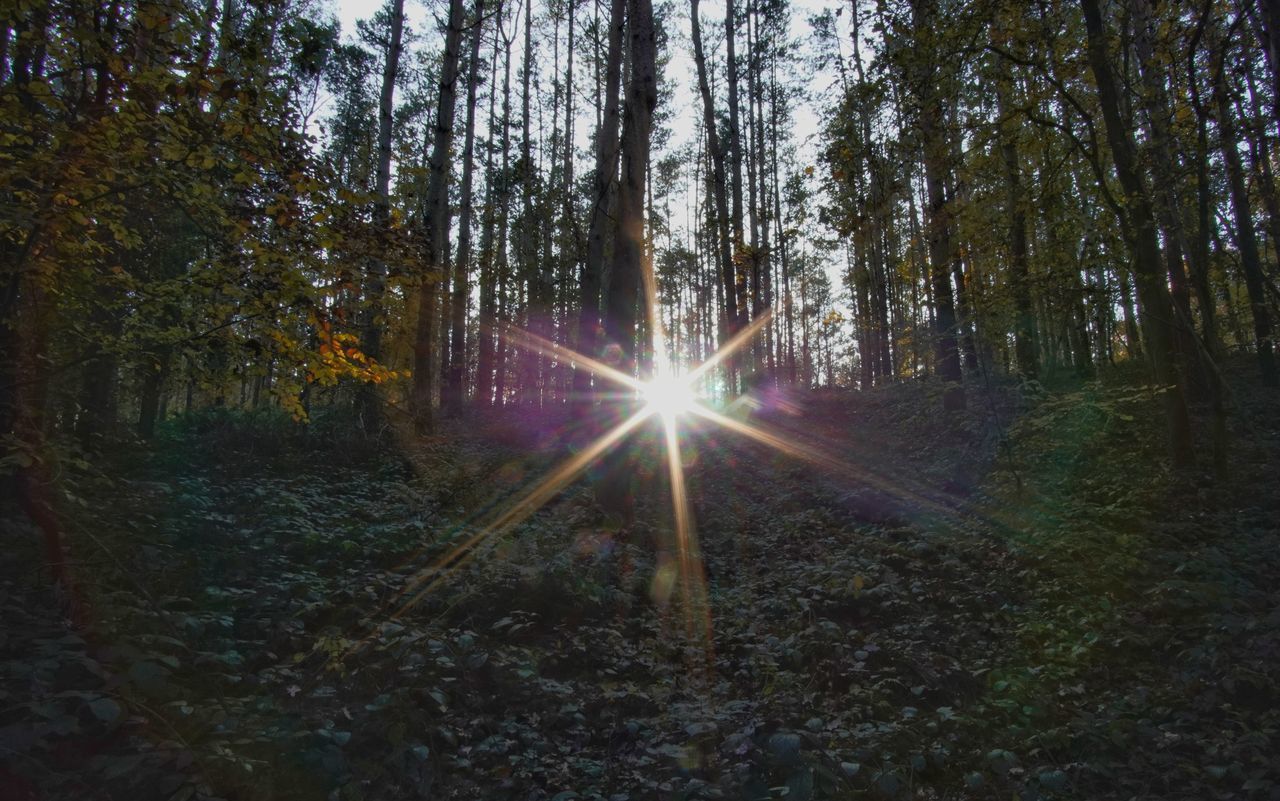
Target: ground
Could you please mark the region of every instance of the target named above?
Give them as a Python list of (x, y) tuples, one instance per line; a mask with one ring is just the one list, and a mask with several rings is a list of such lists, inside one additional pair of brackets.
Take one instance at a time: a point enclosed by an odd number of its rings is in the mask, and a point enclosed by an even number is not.
[(39, 570), (35, 535), (15, 513), (0, 585), (0, 797), (7, 799), (455, 799), (1202, 798), (1280, 798), (1280, 597), (1278, 535), (1280, 440), (1275, 401), (1241, 370), (1233, 378), (1230, 464), (1171, 474), (1163, 465), (1156, 397), (1130, 377), (1052, 387), (999, 385), (971, 389), (967, 413), (945, 420), (937, 388), (928, 384), (782, 395), (738, 416), (782, 432), (816, 458), (807, 462), (719, 432), (691, 434), (685, 458), (707, 580), (707, 607), (685, 602), (671, 567), (669, 502), (657, 445), (641, 441), (629, 468), (639, 489), (632, 523), (599, 511), (589, 477), (480, 550), (478, 557), (403, 611), (403, 587), (572, 450), (556, 414), (493, 413), (424, 443), (374, 446), (321, 419), (302, 431), (275, 421), (214, 414), (173, 426), (157, 445), (123, 447), (91, 466), (70, 464), (60, 479), (61, 510), (92, 616), (86, 629), (71, 630)]

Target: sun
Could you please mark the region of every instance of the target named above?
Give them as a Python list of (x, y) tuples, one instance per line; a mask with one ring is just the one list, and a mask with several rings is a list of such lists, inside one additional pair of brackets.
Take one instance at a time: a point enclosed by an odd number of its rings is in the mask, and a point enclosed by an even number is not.
[(698, 397), (688, 376), (673, 375), (668, 373), (660, 373), (647, 382), (642, 389), (642, 394), (646, 402), (646, 407), (649, 412), (658, 414), (667, 421), (693, 412), (698, 404)]

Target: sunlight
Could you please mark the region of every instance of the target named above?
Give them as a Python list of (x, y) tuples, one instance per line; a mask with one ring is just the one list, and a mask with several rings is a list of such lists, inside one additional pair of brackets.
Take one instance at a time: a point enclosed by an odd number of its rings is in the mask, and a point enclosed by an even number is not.
[(526, 519), (549, 501), (575, 479), (591, 464), (648, 417), (648, 413), (640, 412), (631, 416), (596, 439), (576, 455), (559, 466), (511, 504), (492, 521), (416, 575), (396, 597), (397, 601), (412, 592), (412, 596), (401, 604), (391, 619), (397, 619), (419, 602), (424, 596), (473, 558), (479, 545), (496, 534), (512, 527)]
[[(654, 321), (655, 371), (647, 382), (564, 346), (508, 324), (499, 334), (513, 345), (574, 365), (623, 388), (639, 393), (645, 404), (584, 447), (498, 511), (491, 520), (426, 567), (415, 572), (387, 605), (390, 620), (398, 619), (474, 559), (484, 543), (518, 525), (560, 493), (598, 459), (637, 429), (644, 421), (657, 416), (662, 423), (672, 504), (674, 547), (677, 564), (674, 574), (655, 575), (654, 598), (665, 603), (676, 579), (684, 602), (689, 636), (700, 637), (709, 650), (711, 643), (710, 613), (700, 551), (684, 473), (680, 445), (682, 420), (694, 417), (767, 446), (779, 452), (815, 464), (900, 497), (910, 497), (931, 507), (941, 506), (935, 500), (910, 490), (902, 479), (895, 482), (855, 466), (816, 447), (793, 440), (781, 432), (771, 432), (761, 424), (737, 420), (707, 406), (697, 387), (709, 372), (751, 341), (773, 313), (770, 309), (740, 331), (704, 362), (682, 373), (667, 356), (668, 343), (660, 321)], [(347, 654), (358, 652), (371, 640), (372, 633), (348, 649)]]
[(679, 376), (664, 372), (656, 376), (644, 385), (642, 392), (648, 412), (659, 414), (666, 422), (692, 412), (698, 403), (698, 397), (688, 376)]
[[(690, 635), (700, 629), (709, 649), (710, 622), (702, 564), (685, 483), (680, 450), (679, 419), (695, 415), (762, 441), (760, 434), (706, 407), (695, 386), (716, 366), (753, 339), (770, 317), (773, 310), (768, 310), (733, 337), (706, 361), (683, 374), (670, 361), (666, 331), (659, 318), (652, 316), (655, 374), (646, 382), (591, 357), (510, 324), (498, 328), (499, 336), (517, 347), (568, 363), (624, 388), (639, 392), (645, 405), (565, 461), (497, 513), (494, 518), (424, 568), (416, 571), (385, 606), (390, 621), (400, 618), (477, 556), (481, 545), (522, 522), (554, 498), (593, 463), (648, 419), (657, 416), (663, 424), (674, 517), (675, 548), (678, 556), (681, 593), (685, 601)], [(363, 650), (377, 631), (352, 644), (343, 657)], [(644, 286), (650, 309), (656, 305), (655, 286), (650, 279)], [(786, 452), (792, 451), (767, 438), (765, 442)]]

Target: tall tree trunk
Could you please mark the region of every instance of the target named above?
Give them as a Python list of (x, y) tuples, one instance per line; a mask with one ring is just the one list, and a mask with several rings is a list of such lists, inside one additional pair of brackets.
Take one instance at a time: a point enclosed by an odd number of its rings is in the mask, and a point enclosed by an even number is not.
[(168, 344), (156, 349), (154, 353), (144, 357), (141, 368), (143, 372), (139, 400), (138, 435), (144, 439), (151, 439), (154, 435), (156, 425), (161, 416), (162, 399), (169, 376), (173, 348)]
[[(532, 332), (542, 335), (547, 332), (546, 317), (548, 312), (543, 283), (543, 271), (550, 269), (550, 265), (539, 265), (537, 257), (538, 234), (541, 227), (534, 215), (535, 186), (538, 174), (533, 163), (531, 129), (531, 84), (534, 65), (534, 54), (532, 34), (532, 0), (525, 0), (524, 61), (522, 72), (522, 134), (520, 168), (520, 180), (522, 188), (522, 221), (518, 246), (520, 273), (527, 286), (526, 310), (527, 326)], [(537, 406), (541, 405), (541, 381), (542, 357), (536, 352), (521, 353), (517, 390), (523, 402)]]
[[(605, 88), (601, 123), (596, 133), (596, 163), (593, 181), (586, 256), (581, 276), (579, 298), (578, 351), (594, 358), (599, 355), (600, 295), (605, 268), (605, 254), (611, 190), (616, 181), (620, 124), (619, 101), (621, 78), (622, 45), (627, 0), (611, 0), (605, 73)], [(586, 369), (575, 372), (575, 393), (581, 404), (591, 404), (591, 375)]]
[(1239, 149), (1230, 91), (1227, 81), (1224, 51), (1229, 44), (1224, 42), (1217, 48), (1210, 48), (1219, 54), (1214, 73), (1214, 95), (1217, 107), (1220, 146), (1225, 164), (1236, 227), (1241, 266), (1250, 303), (1254, 327), (1254, 341), (1263, 382), (1268, 386), (1277, 386), (1278, 378), (1274, 358), (1270, 317), (1249, 196)]
[(1263, 27), (1265, 38), (1264, 46), (1271, 72), (1273, 83), (1272, 103), (1273, 107), (1273, 122), (1280, 131), (1280, 0), (1260, 0), (1260, 4), (1263, 15)]
[[(477, 365), (473, 403), (486, 408), (492, 404), (493, 381), (494, 323), (496, 307), (496, 272), (498, 268), (496, 241), (499, 195), (495, 170), (496, 108), (497, 91), (491, 86), (489, 93), (487, 120), (489, 132), (486, 138), (485, 199), (480, 248), (479, 302), (477, 328)], [(496, 17), (490, 68), (496, 74), (500, 44), (502, 40), (502, 6), (499, 6)]]
[(1191, 278), (1196, 294), (1201, 316), (1201, 336), (1211, 358), (1219, 358), (1225, 353), (1217, 333), (1216, 319), (1216, 304), (1210, 283), (1209, 266), (1212, 236), (1211, 221), (1211, 187), (1209, 175), (1210, 147), (1208, 133), (1208, 114), (1201, 101), (1198, 83), (1198, 70), (1196, 66), (1196, 46), (1204, 25), (1197, 28), (1195, 38), (1188, 49), (1187, 58), (1189, 95), (1196, 118), (1196, 145), (1191, 157), (1195, 167), (1196, 200), (1194, 224), (1186, 211), (1183, 215), (1184, 228), (1195, 233), (1188, 251)]
[(416, 431), (420, 434), (429, 432), (433, 429), (434, 351), (436, 343), (435, 318), (437, 312), (438, 284), (444, 275), (449, 217), (448, 186), (456, 102), (456, 88), (460, 47), (465, 15), (462, 0), (450, 0), (449, 12), (441, 68), (434, 140), (428, 167), (429, 173), (424, 222), (424, 266), (420, 291), (414, 353), (414, 380), (411, 399)]
[(772, 184), (773, 215), (778, 254), (779, 272), (782, 285), (783, 325), (780, 335), (785, 336), (785, 350), (780, 342), (780, 362), (785, 360), (788, 384), (794, 385), (796, 381), (794, 327), (788, 258), (788, 248), (781, 203), (781, 183), (779, 179), (778, 141), (779, 135), (779, 91), (777, 77), (777, 65), (776, 60), (771, 65), (770, 102), (770, 161)]
[(473, 193), (475, 126), (478, 86), (480, 82), (480, 47), (484, 16), (484, 0), (476, 0), (475, 15), (471, 31), (469, 74), (460, 195), (459, 242), (453, 272), (451, 315), (450, 369), (442, 388), (442, 404), (450, 413), (459, 414), (463, 407), (466, 386), (466, 320), (471, 290), (470, 278), (472, 241)]
[[(392, 0), (390, 12), (390, 35), (384, 61), (379, 104), (379, 116), (373, 221), (376, 229), (385, 237), (390, 223), (390, 177), (392, 154), (394, 91), (401, 51), (404, 14), (404, 0)], [(382, 252), (369, 259), (364, 288), (364, 305), (360, 318), (362, 352), (371, 359), (380, 360), (383, 305), (387, 267)], [(376, 433), (382, 426), (381, 400), (374, 383), (366, 383), (357, 390), (357, 411), (366, 435)]]
[(1086, 24), (1088, 58), (1095, 81), (1116, 173), (1125, 195), (1125, 208), (1128, 219), (1125, 228), (1134, 257), (1134, 278), (1143, 312), (1142, 321), (1147, 347), (1157, 382), (1170, 389), (1162, 394), (1174, 464), (1180, 468), (1193, 462), (1190, 423), (1185, 403), (1173, 328), (1173, 308), (1162, 265), (1152, 204), (1138, 168), (1132, 136), (1121, 115), (1121, 101), (1110, 59), (1106, 32), (1097, 0), (1080, 0)]
[[(963, 364), (968, 371), (975, 372), (979, 369), (977, 347), (975, 336), (976, 323), (974, 308), (970, 297), (969, 276), (964, 255), (967, 243), (953, 240), (951, 270), (954, 286), (954, 303), (957, 315), (957, 331)], [(969, 202), (968, 194), (961, 177), (957, 173), (957, 167), (963, 162), (961, 143), (957, 137), (948, 137), (951, 150), (951, 158), (948, 171), (947, 186), (950, 219), (954, 221), (965, 204)], [(953, 239), (958, 237), (957, 225), (951, 232)], [(947, 129), (953, 124), (948, 121)]]
[[(1272, 169), (1273, 143), (1266, 130), (1267, 125), (1253, 72), (1246, 70), (1245, 75), (1253, 122), (1248, 127), (1250, 161), (1253, 183), (1263, 202), (1269, 227), (1269, 238), (1273, 251), (1280, 245), (1280, 199), (1277, 195), (1275, 175)], [(1242, 119), (1246, 117), (1243, 107), (1244, 102), (1242, 97), (1236, 104)], [(1265, 262), (1267, 254), (1264, 249), (1262, 255)]]
[[(945, 190), (951, 149), (944, 126), (946, 117), (942, 101), (942, 90), (937, 85), (939, 69), (931, 64), (918, 83), (923, 93), (918, 123), (922, 143), (929, 207), (928, 230), (929, 255), (936, 322), (937, 371), (948, 386), (944, 396), (944, 410), (957, 412), (965, 407), (960, 358), (956, 335), (956, 319), (949, 273), (953, 253), (951, 209)], [(939, 23), (931, 0), (912, 0), (913, 21), (918, 31)]]
[(1148, 0), (1134, 0), (1133, 8), (1135, 12), (1133, 40), (1144, 91), (1140, 95), (1146, 112), (1151, 150), (1151, 171), (1156, 191), (1156, 212), (1164, 237), (1164, 255), (1175, 317), (1174, 322), (1175, 345), (1184, 365), (1189, 391), (1195, 396), (1206, 398), (1211, 391), (1208, 373), (1213, 367), (1203, 363), (1195, 338), (1188, 280), (1184, 262), (1185, 239), (1181, 221), (1181, 203), (1177, 192), (1178, 180), (1169, 122), (1171, 111), (1164, 77), (1167, 69), (1156, 58), (1153, 39), (1156, 22)]
[[(617, 214), (617, 232), (605, 306), (604, 327), (607, 338), (622, 352), (618, 369), (627, 374), (634, 374), (637, 313), (643, 302), (641, 287), (644, 253), (644, 222), (645, 194), (653, 116), (657, 104), (656, 47), (651, 0), (628, 0), (630, 56), (630, 74), (627, 86), (621, 142), (621, 172), (619, 182)], [(602, 503), (614, 512), (629, 517), (631, 509), (630, 492), (631, 472), (615, 460), (603, 490)]]
[[(707, 149), (712, 168), (712, 189), (718, 234), (720, 272), (724, 297), (724, 310), (720, 344), (726, 343), (739, 329), (739, 310), (733, 237), (727, 196), (728, 192), (724, 156), (720, 142), (702, 42), (698, 0), (690, 0), (691, 35), (700, 94), (702, 99), (704, 126), (707, 137)], [(730, 356), (726, 361), (727, 388), (731, 396), (736, 390), (736, 357)]]
[(1009, 62), (1002, 60), (1002, 71), (997, 80), (998, 105), (1001, 124), (1001, 151), (1005, 172), (1009, 247), (1010, 255), (1010, 279), (1015, 309), (1015, 358), (1018, 372), (1026, 378), (1035, 379), (1039, 375), (1038, 352), (1028, 264), (1028, 248), (1025, 203), (1021, 181), (1021, 172), (1016, 134), (1017, 130), (1010, 117), (1012, 102), (1013, 83)]
[[(725, 17), (728, 126), (725, 136), (725, 141), (732, 198), (732, 222), (734, 257), (738, 259), (738, 251), (744, 244), (743, 221), (742, 153), (740, 137), (738, 77), (735, 44), (737, 28), (737, 17), (734, 0), (725, 0)], [(748, 309), (744, 302), (746, 281), (739, 281), (739, 326), (745, 325)]]

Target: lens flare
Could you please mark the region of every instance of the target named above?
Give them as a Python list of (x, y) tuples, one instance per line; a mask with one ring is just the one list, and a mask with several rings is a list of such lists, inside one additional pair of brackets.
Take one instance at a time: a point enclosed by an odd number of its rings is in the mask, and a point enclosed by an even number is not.
[(642, 391), (647, 410), (662, 417), (664, 421), (673, 421), (679, 417), (693, 412), (698, 403), (698, 398), (693, 386), (687, 377), (668, 374), (660, 374), (646, 383)]
[[(710, 660), (712, 633), (708, 593), (681, 453), (682, 425), (690, 425), (690, 418), (745, 437), (787, 455), (810, 462), (843, 477), (947, 515), (955, 515), (958, 510), (917, 481), (903, 475), (880, 475), (877, 471), (830, 454), (818, 443), (806, 442), (762, 423), (736, 419), (709, 407), (698, 389), (713, 369), (751, 341), (769, 321), (772, 310), (766, 310), (701, 364), (684, 371), (675, 365), (668, 352), (669, 342), (659, 316), (653, 314), (654, 371), (646, 381), (564, 346), (509, 325), (498, 332), (508, 343), (590, 372), (597, 379), (616, 385), (622, 392), (613, 396), (597, 391), (595, 397), (604, 405), (621, 400), (632, 413), (534, 483), (455, 547), (407, 578), (403, 587), (385, 605), (375, 620), (400, 618), (480, 554), (481, 547), (513, 529), (551, 501), (606, 452), (620, 445), (647, 420), (658, 417), (663, 429), (672, 504), (672, 542), (677, 564), (658, 571), (654, 584), (655, 597), (664, 601), (676, 585), (683, 599), (688, 636), (701, 641)], [(363, 650), (376, 636), (376, 624), (364, 638), (352, 643), (339, 660)], [(645, 283), (651, 309), (657, 306), (652, 282)], [(637, 411), (632, 405), (637, 392), (644, 403)], [(748, 395), (728, 405), (729, 409), (751, 399)]]

